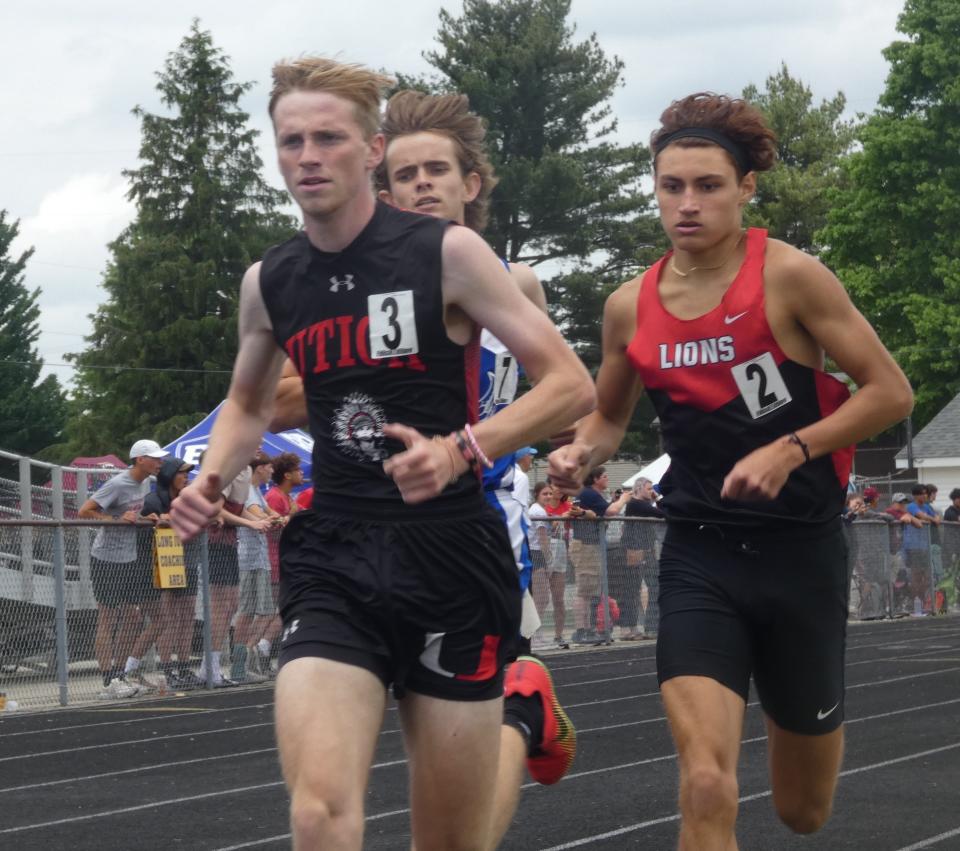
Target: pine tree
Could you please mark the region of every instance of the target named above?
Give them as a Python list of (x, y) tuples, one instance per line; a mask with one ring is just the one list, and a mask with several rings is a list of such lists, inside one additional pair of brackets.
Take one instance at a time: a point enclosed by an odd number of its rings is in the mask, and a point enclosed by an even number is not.
[(30, 456), (57, 441), (64, 424), (66, 411), (63, 395), (56, 377), (52, 375), (40, 380), (43, 363), (35, 347), (39, 336), (38, 320), (40, 312), (37, 302), (41, 289), (29, 291), (23, 282), (26, 265), (34, 250), (30, 248), (15, 258), (10, 256), (11, 245), (19, 233), (19, 222), (6, 222), (6, 211), (0, 210), (0, 449)]
[(168, 58), (156, 84), (170, 115), (150, 114), (139, 106), (132, 111), (141, 120), (140, 168), (123, 172), (130, 182), (129, 198), (136, 203), (137, 217), (110, 246), (112, 256), (102, 282), (109, 296), (94, 316), (86, 351), (73, 356), (78, 366), (74, 410), (69, 430), (74, 450), (123, 453), (133, 440), (147, 436), (165, 443), (207, 414), (225, 395), (237, 344), (236, 322), (240, 281), (245, 270), (272, 243), (287, 237), (296, 226), (294, 220), (279, 212), (286, 195), (266, 184), (261, 175), (262, 163), (255, 149), (256, 132), (247, 126), (249, 116), (238, 105), (251, 83), (234, 83), (228, 60), (195, 20), (189, 34)]
[[(606, 56), (593, 35), (579, 41), (570, 19), (571, 0), (465, 0), (460, 17), (441, 10), (437, 49), (424, 55), (441, 76), (432, 80), (398, 76), (403, 85), (468, 94), (472, 109), (488, 121), (488, 145), (500, 181), (493, 194), (485, 237), (502, 258), (535, 266), (554, 260), (564, 271), (544, 281), (554, 320), (590, 369), (599, 366), (601, 317), (605, 296), (660, 254), (667, 243), (640, 182), (651, 172), (649, 150), (641, 143), (618, 145), (611, 139), (618, 127), (609, 102), (623, 82), (624, 61)], [(648, 453), (656, 443), (652, 431), (627, 436), (631, 451)], [(645, 431), (653, 414), (641, 405), (632, 430)]]
[(842, 159), (852, 149), (856, 135), (856, 122), (841, 119), (847, 103), (842, 92), (814, 107), (812, 90), (800, 80), (791, 76), (785, 64), (778, 73), (767, 78), (764, 92), (752, 84), (744, 89), (743, 97), (762, 111), (768, 124), (777, 136), (777, 163), (772, 170), (758, 174), (758, 189), (754, 201), (747, 209), (747, 224), (768, 228), (771, 235), (803, 250), (815, 253), (820, 249), (814, 234), (825, 226), (830, 203), (830, 193), (843, 185), (844, 175), (840, 167)]

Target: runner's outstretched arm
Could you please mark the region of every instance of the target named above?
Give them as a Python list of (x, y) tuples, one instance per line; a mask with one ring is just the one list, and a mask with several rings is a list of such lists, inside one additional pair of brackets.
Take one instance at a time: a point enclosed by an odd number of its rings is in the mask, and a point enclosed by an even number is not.
[(227, 398), (215, 422), (199, 474), (191, 485), (184, 489), (171, 506), (171, 524), (184, 541), (196, 535), (219, 513), (220, 491), (222, 484), (233, 480), (253, 455), (271, 418), (275, 390), (285, 356), (276, 343), (260, 290), (259, 279), (260, 263), (248, 268), (241, 285), (239, 319), (239, 349)]

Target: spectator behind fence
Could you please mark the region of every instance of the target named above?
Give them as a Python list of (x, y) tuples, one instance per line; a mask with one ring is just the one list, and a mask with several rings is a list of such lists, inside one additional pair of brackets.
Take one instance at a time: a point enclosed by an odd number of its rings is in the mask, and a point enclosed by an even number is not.
[(295, 514), (300, 509), (292, 495), (293, 490), (303, 484), (303, 474), (300, 457), (294, 453), (285, 452), (276, 456), (273, 460), (273, 471), (272, 478), (274, 485), (267, 491), (266, 500), (268, 506), (279, 515), (285, 517)]
[(932, 513), (931, 517), (932, 523), (929, 528), (930, 534), (930, 561), (934, 587), (938, 586), (943, 576), (941, 540), (940, 524), (943, 520), (943, 516), (939, 509), (934, 505), (938, 492), (937, 486), (933, 484), (925, 484), (927, 496), (926, 506)]
[(512, 492), (514, 498), (526, 509), (531, 505), (529, 472), (532, 466), (534, 458), (537, 454), (535, 447), (527, 446), (518, 450), (515, 454), (514, 481)]
[(238, 612), (234, 622), (234, 644), (232, 654), (231, 679), (238, 682), (263, 682), (268, 678), (269, 662), (269, 643), (264, 653), (259, 642), (263, 639), (276, 615), (276, 606), (271, 587), (271, 568), (268, 549), (268, 536), (272, 530), (283, 524), (284, 519), (268, 506), (261, 489), (271, 478), (274, 469), (270, 458), (258, 457), (249, 463), (252, 473), (251, 486), (244, 506), (246, 518), (256, 521), (268, 521), (268, 529), (239, 527), (237, 531), (239, 572), (240, 576)]
[(211, 682), (217, 688), (236, 684), (231, 679), (223, 677), (221, 663), (222, 650), (226, 643), (231, 621), (238, 608), (239, 566), (237, 548), (236, 527), (243, 526), (256, 529), (264, 529), (270, 526), (269, 521), (253, 521), (242, 516), (249, 491), (253, 471), (246, 465), (222, 492), (224, 500), (216, 524), (209, 530), (209, 572), (211, 612), (212, 671), (208, 674), (205, 657), (198, 674), (202, 680)]
[[(574, 508), (569, 498), (551, 484), (550, 493), (545, 509), (554, 522), (551, 532), (552, 570), (563, 574), (565, 584), (569, 562), (568, 553), (571, 534), (571, 524), (568, 519)], [(564, 630), (566, 619), (565, 594), (558, 600), (554, 598), (554, 624), (556, 645), (560, 649), (569, 649), (569, 644), (564, 637)], [(576, 511), (582, 511), (577, 507)]]
[(951, 522), (960, 522), (960, 488), (954, 488), (949, 495), (952, 504), (944, 511), (943, 520)]
[[(916, 519), (920, 521), (920, 527), (904, 527), (903, 544), (904, 556), (909, 575), (910, 585), (910, 592), (914, 600), (914, 614), (922, 613), (927, 614), (932, 612), (931, 528), (941, 523), (938, 513), (927, 504), (927, 485), (917, 484), (911, 490), (913, 499), (907, 506), (907, 511)], [(928, 592), (931, 602), (927, 603)]]
[(563, 637), (565, 615), (565, 585), (566, 563), (565, 550), (562, 545), (558, 548), (554, 546), (554, 531), (562, 536), (563, 524), (550, 519), (549, 504), (553, 500), (554, 492), (549, 482), (538, 482), (534, 490), (534, 501), (529, 510), (530, 521), (529, 540), (533, 569), (531, 585), (534, 600), (541, 620), (552, 600), (554, 616), (554, 646), (558, 648), (570, 647)]
[[(848, 534), (847, 538), (850, 549), (848, 557), (853, 569), (853, 578), (858, 594), (855, 612), (860, 619), (871, 619), (882, 616), (883, 612), (893, 604), (888, 595), (896, 574), (891, 572), (886, 555), (878, 550), (883, 547), (870, 532), (863, 531), (855, 534)], [(862, 521), (880, 521), (892, 526), (897, 520), (891, 512), (879, 510), (879, 490), (869, 485), (864, 490), (855, 514), (848, 519)], [(877, 529), (882, 541), (885, 537), (882, 529)]]
[[(300, 458), (294, 453), (282, 453), (273, 458), (272, 487), (267, 491), (265, 499), (268, 506), (286, 522), (295, 514), (302, 509), (300, 502), (292, 497), (293, 490), (303, 484), (304, 477)], [(266, 652), (275, 655), (279, 650), (277, 640), (281, 633), (282, 623), (278, 613), (272, 620), (264, 636), (258, 645), (261, 653)], [(279, 586), (279, 535), (270, 535), (268, 542), (274, 600), (278, 600)], [(310, 488), (310, 502), (308, 506), (312, 503), (313, 488)]]
[(137, 635), (141, 630), (142, 620), (137, 608), (146, 595), (147, 581), (152, 588), (152, 570), (148, 580), (143, 566), (138, 568), (136, 528), (129, 524), (136, 524), (150, 487), (149, 478), (157, 473), (166, 454), (157, 443), (151, 440), (137, 440), (130, 449), (131, 467), (108, 480), (79, 508), (78, 517), (82, 519), (110, 521), (115, 524), (99, 528), (91, 548), (91, 578), (98, 611), (95, 641), (95, 653), (105, 689), (105, 697), (130, 697), (137, 693), (138, 687), (128, 682), (124, 675), (125, 659), (131, 659)]
[[(651, 522), (630, 522), (625, 524), (623, 539), (626, 566), (631, 582), (620, 603), (621, 615), (621, 628), (626, 630), (623, 640), (637, 640), (647, 637), (656, 632), (659, 615), (658, 598), (659, 590), (655, 527)], [(641, 478), (635, 482), (625, 509), (625, 516), (664, 519), (665, 515), (656, 504), (656, 497), (651, 479)], [(646, 605), (642, 604), (642, 585), (647, 587)], [(643, 623), (638, 622), (641, 609), (643, 613)]]
[(907, 511), (907, 505), (910, 501), (910, 497), (900, 491), (892, 495), (891, 504), (885, 511), (894, 518), (895, 523), (890, 526), (890, 550), (892, 561), (893, 589), (892, 611), (896, 615), (908, 614), (912, 609), (912, 596), (910, 595), (909, 578), (904, 560), (903, 539), (903, 531), (909, 527), (921, 528), (922, 522)]
[[(183, 544), (186, 584), (183, 588), (161, 589), (159, 612), (155, 640), (159, 668), (163, 674), (168, 688), (176, 690), (188, 690), (202, 685), (202, 681), (197, 678), (189, 668), (202, 545), (200, 539), (194, 539)], [(169, 526), (169, 513), (171, 501), (186, 487), (188, 474), (195, 466), (177, 457), (168, 457), (162, 463), (156, 477), (156, 488), (145, 499), (141, 514), (158, 516), (160, 526)], [(150, 561), (153, 556), (151, 543)]]
[(574, 613), (575, 631), (572, 640), (576, 643), (592, 643), (600, 638), (590, 624), (590, 615), (600, 598), (601, 567), (600, 542), (605, 533), (600, 522), (589, 522), (598, 518), (617, 516), (629, 498), (629, 492), (611, 504), (603, 497), (609, 478), (604, 467), (598, 467), (590, 471), (585, 480), (585, 486), (578, 495), (580, 508), (584, 518), (573, 524), (573, 540), (570, 551), (570, 559), (574, 567), (577, 590)]

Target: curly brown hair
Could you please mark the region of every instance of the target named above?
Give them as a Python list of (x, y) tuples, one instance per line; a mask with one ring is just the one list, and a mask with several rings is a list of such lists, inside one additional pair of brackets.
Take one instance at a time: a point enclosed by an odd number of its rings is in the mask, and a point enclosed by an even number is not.
[[(672, 102), (660, 117), (661, 127), (652, 133), (650, 143), (656, 169), (656, 157), (661, 151), (662, 140), (677, 130), (692, 128), (699, 128), (717, 131), (741, 147), (752, 171), (760, 172), (769, 170), (774, 166), (777, 156), (776, 135), (767, 125), (761, 111), (745, 100), (707, 92), (698, 92)], [(686, 148), (710, 146), (716, 143), (698, 137), (682, 137), (667, 144)], [(740, 167), (731, 155), (739, 180), (744, 176)]]
[(272, 71), (273, 82), (268, 110), (272, 120), (277, 102), (282, 96), (293, 91), (317, 91), (329, 93), (348, 100), (354, 105), (356, 118), (366, 140), (370, 140), (379, 130), (380, 102), (394, 82), (391, 78), (355, 63), (342, 63), (323, 57), (306, 56), (293, 60), (282, 60), (274, 65)]
[(276, 456), (272, 459), (273, 469), (272, 479), (275, 484), (280, 485), (284, 482), (286, 474), (293, 472), (301, 466), (301, 459), (297, 454), (290, 452), (283, 452)]
[(387, 153), (375, 172), (376, 188), (389, 191), (389, 186), (386, 162), (391, 141), (401, 136), (424, 132), (436, 133), (448, 137), (453, 141), (463, 177), (475, 172), (480, 178), (480, 190), (477, 197), (465, 206), (465, 224), (477, 233), (482, 232), (487, 223), (490, 194), (498, 182), (484, 144), (487, 123), (479, 116), (470, 110), (468, 96), (461, 94), (429, 95), (415, 90), (403, 90), (395, 94), (388, 100), (380, 131), (385, 135)]

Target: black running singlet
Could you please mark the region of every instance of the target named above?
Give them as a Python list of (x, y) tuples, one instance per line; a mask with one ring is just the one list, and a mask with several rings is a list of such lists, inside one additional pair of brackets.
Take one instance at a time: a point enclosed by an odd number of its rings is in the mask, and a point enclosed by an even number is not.
[[(372, 219), (352, 243), (339, 253), (325, 253), (312, 246), (304, 232), (266, 252), (260, 271), (261, 290), (278, 345), (289, 355), (303, 381), (314, 445), (313, 455), (314, 507), (337, 508), (350, 503), (375, 516), (379, 506), (395, 508), (403, 503), (396, 485), (382, 470), (383, 461), (404, 446), (383, 436), (384, 423), (402, 423), (428, 436), (447, 434), (477, 419), (478, 334), (465, 348), (450, 341), (445, 331), (441, 279), (441, 242), (449, 222), (396, 209), (378, 202)], [(462, 476), (435, 499), (415, 508), (416, 514), (447, 506), (453, 501), (480, 493), (476, 476)]]
[(767, 237), (765, 229), (748, 230), (745, 260), (717, 308), (693, 320), (681, 320), (666, 311), (659, 300), (658, 282), (668, 254), (644, 274), (638, 298), (636, 333), (627, 350), (627, 357), (638, 373), (659, 415), (665, 450), (670, 455), (670, 467), (661, 484), (664, 511), (670, 519), (758, 526), (781, 522), (822, 523), (837, 517), (843, 505), (854, 450), (852, 446), (804, 464), (792, 472), (777, 498), (770, 501), (733, 501), (719, 497), (724, 478), (739, 460), (758, 448), (829, 415), (850, 397), (847, 387), (832, 376), (789, 360), (777, 343), (766, 319), (763, 274)]

